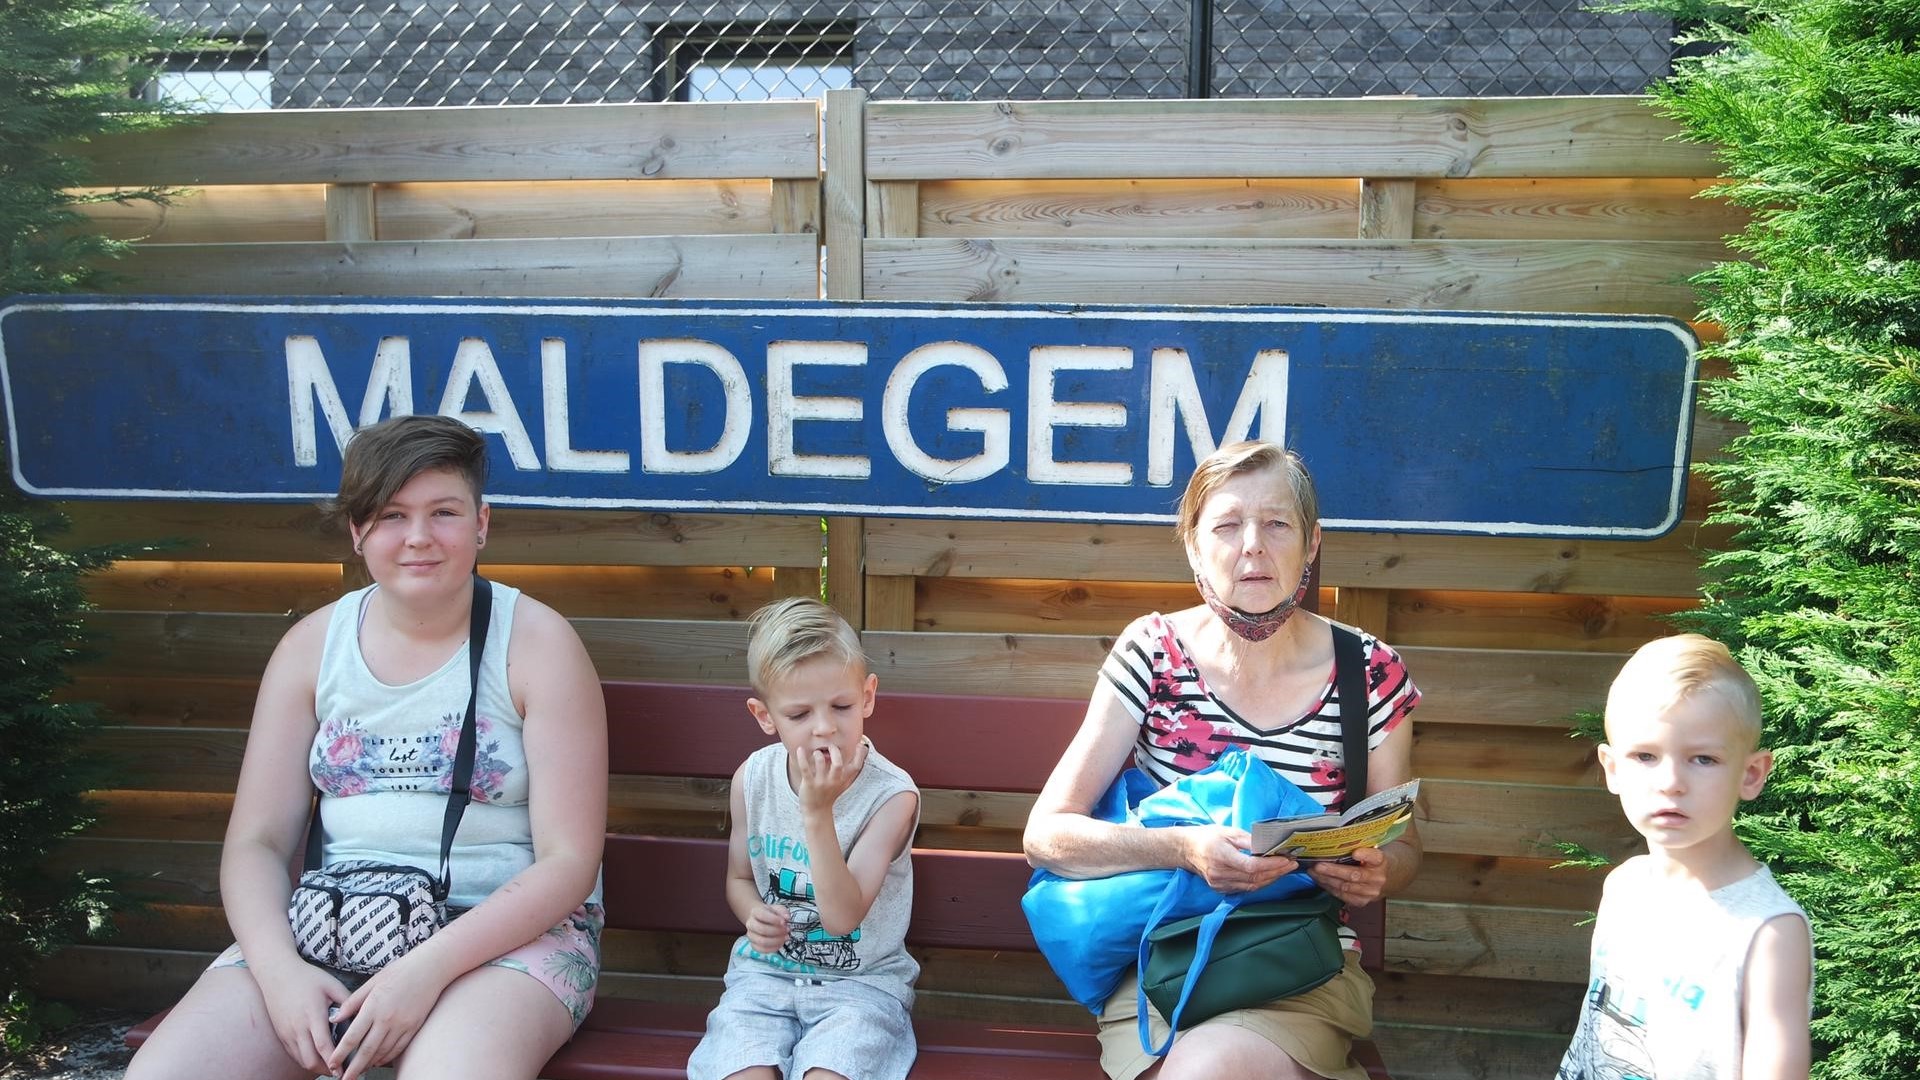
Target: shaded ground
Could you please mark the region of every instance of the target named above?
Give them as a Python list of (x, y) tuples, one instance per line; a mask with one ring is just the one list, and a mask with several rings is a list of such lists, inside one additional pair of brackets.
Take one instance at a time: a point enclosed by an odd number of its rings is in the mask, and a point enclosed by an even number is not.
[(120, 1080), (132, 1052), (120, 1039), (125, 1031), (145, 1018), (146, 1014), (126, 1011), (90, 1009), (83, 1011), (76, 1022), (48, 1036), (42, 1045), (19, 1057), (0, 1055), (0, 1080)]

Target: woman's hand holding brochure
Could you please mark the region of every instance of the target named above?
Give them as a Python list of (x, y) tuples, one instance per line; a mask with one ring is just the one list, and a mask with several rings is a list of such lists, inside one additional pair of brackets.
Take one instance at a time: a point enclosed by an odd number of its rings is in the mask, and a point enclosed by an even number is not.
[(1403, 834), (1413, 815), (1420, 782), (1417, 778), (1370, 796), (1342, 814), (1328, 813), (1262, 821), (1252, 827), (1253, 851), (1266, 856), (1286, 856), (1302, 863), (1329, 861), (1349, 861), (1356, 849), (1381, 847)]

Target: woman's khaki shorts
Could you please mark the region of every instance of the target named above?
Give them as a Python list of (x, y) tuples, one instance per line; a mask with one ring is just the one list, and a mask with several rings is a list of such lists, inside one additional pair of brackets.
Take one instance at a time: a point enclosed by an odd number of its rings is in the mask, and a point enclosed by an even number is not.
[[(1373, 981), (1360, 967), (1358, 954), (1347, 949), (1343, 970), (1330, 981), (1308, 992), (1257, 1007), (1231, 1011), (1209, 1019), (1203, 1026), (1232, 1025), (1254, 1032), (1275, 1045), (1289, 1057), (1314, 1072), (1336, 1080), (1366, 1080), (1365, 1069), (1349, 1060), (1352, 1041), (1372, 1034)], [(1108, 1000), (1098, 1023), (1102, 1067), (1112, 1080), (1132, 1080), (1160, 1060), (1142, 1051), (1137, 1032), (1136, 977), (1130, 973)], [(1169, 1027), (1149, 1002), (1151, 1034), (1156, 1043), (1165, 1039)]]

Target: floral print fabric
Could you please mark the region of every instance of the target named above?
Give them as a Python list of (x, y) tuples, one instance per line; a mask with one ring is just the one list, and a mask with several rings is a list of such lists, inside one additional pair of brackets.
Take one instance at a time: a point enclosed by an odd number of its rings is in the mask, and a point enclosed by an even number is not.
[[(1207, 767), (1230, 745), (1244, 746), (1329, 809), (1339, 804), (1344, 779), (1339, 700), (1331, 666), (1317, 703), (1304, 715), (1268, 729), (1257, 726), (1212, 692), (1165, 616), (1155, 612), (1135, 622), (1115, 645), (1102, 669), (1102, 676), (1117, 690), (1141, 725), (1133, 763), (1162, 784)], [(1368, 658), (1368, 748), (1375, 748), (1411, 713), (1421, 697), (1398, 654), (1392, 648), (1361, 631), (1362, 651)]]

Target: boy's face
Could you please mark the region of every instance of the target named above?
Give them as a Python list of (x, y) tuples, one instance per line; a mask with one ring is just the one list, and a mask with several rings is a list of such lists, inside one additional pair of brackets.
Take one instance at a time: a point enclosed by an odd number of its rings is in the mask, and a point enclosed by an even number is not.
[(750, 698), (747, 705), (765, 733), (777, 736), (790, 753), (799, 747), (810, 753), (824, 752), (830, 747), (837, 749), (842, 761), (851, 762), (864, 734), (864, 722), (874, 708), (878, 677), (865, 671), (864, 665), (847, 663), (829, 654), (803, 660), (786, 676), (765, 689), (765, 698)]
[(1770, 751), (1752, 749), (1719, 694), (1705, 688), (1661, 713), (1608, 717), (1609, 741), (1598, 748), (1609, 791), (1618, 795), (1631, 824), (1653, 847), (1671, 851), (1688, 848), (1728, 833), (1738, 802), (1758, 796), (1773, 765)]

